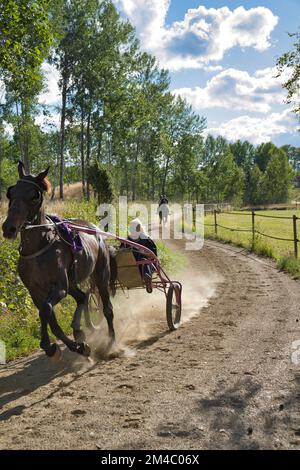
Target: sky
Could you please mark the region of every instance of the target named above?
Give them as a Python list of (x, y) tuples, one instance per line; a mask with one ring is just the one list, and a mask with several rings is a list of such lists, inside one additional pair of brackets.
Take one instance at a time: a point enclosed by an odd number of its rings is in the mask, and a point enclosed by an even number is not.
[[(300, 0), (231, 0), (113, 0), (122, 17), (128, 19), (135, 28), (142, 49), (156, 56), (161, 67), (169, 69), (171, 80), (171, 88), (173, 95), (180, 95), (191, 104), (195, 112), (207, 118), (206, 134), (221, 135), (230, 141), (247, 140), (257, 145), (263, 142), (271, 140), (277, 145), (291, 144), (296, 146), (300, 145), (297, 119), (291, 111), (292, 105), (285, 103), (286, 91), (281, 86), (283, 78), (276, 78), (276, 59), (283, 53), (292, 49), (293, 40), (288, 36), (288, 32), (296, 32), (300, 24)], [(59, 75), (55, 68), (45, 63), (43, 67), (49, 88), (40, 96), (40, 103), (52, 106), (59, 105), (60, 98), (58, 84)], [(59, 126), (59, 115), (56, 110), (52, 118), (53, 125)], [(37, 122), (47, 128), (49, 121), (45, 124), (45, 116), (37, 116)]]
[(218, 0), (112, 0), (124, 18), (128, 18), (135, 28), (142, 48), (156, 56), (161, 66), (170, 70), (172, 92), (185, 98), (197, 113), (207, 117), (207, 133), (222, 135), (232, 141), (239, 139), (248, 140), (255, 144), (270, 140), (279, 145), (290, 144), (299, 146), (299, 133), (297, 133), (297, 121), (291, 110), (291, 106), (285, 103), (286, 92), (281, 85), (282, 79), (276, 78), (276, 60), (282, 53), (292, 49), (292, 39), (288, 36), (288, 32), (297, 32), (300, 22), (300, 0), (264, 0), (258, 1), (242, 0), (238, 1)]

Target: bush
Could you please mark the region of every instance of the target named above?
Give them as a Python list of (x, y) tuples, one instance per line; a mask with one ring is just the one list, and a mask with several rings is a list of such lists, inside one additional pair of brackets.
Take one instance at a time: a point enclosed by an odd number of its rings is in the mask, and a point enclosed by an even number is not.
[(111, 175), (105, 167), (96, 162), (91, 166), (89, 167), (88, 172), (88, 180), (96, 194), (97, 194), (98, 204), (103, 203), (112, 203), (114, 196), (113, 183)]

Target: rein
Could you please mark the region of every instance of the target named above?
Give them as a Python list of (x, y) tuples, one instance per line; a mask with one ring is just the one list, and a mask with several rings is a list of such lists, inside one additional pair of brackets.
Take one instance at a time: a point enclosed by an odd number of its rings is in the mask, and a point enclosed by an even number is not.
[[(32, 181), (30, 181), (26, 179), (20, 178), (17, 182), (21, 182), (33, 185), (37, 189), (38, 189), (40, 197), (40, 202), (38, 208), (38, 210), (34, 217), (29, 221), (29, 220), (25, 221), (25, 223), (22, 228), (26, 230), (27, 226), (30, 224), (37, 218), (38, 212), (42, 204), (43, 200), (43, 189), (36, 183)], [(27, 260), (36, 258), (49, 250), (54, 242), (56, 241), (56, 237), (54, 236), (50, 242), (46, 246), (34, 253), (29, 255), (22, 255), (21, 252), (22, 246), (20, 243), (19, 251), (19, 255), (21, 259), (27, 259)], [(44, 225), (36, 225), (36, 227), (40, 227)]]
[(111, 233), (100, 230), (97, 226), (93, 226), (96, 228), (92, 228), (68, 221), (69, 220), (65, 220), (56, 224), (52, 223), (39, 225), (31, 225), (26, 227), (26, 229), (32, 229), (44, 226), (58, 225), (67, 222), (72, 229), (85, 233), (94, 235), (98, 234), (106, 238), (110, 238), (121, 242), (133, 248), (137, 249), (148, 257), (158, 262), (159, 261), (156, 255), (148, 248), (135, 242), (128, 240), (124, 238)]

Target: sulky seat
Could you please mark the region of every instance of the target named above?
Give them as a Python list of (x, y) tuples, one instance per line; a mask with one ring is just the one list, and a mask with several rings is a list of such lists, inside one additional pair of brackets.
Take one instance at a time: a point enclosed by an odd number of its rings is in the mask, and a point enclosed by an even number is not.
[(118, 280), (120, 284), (123, 288), (132, 289), (142, 287), (144, 287), (144, 283), (138, 266), (135, 258), (133, 254), (132, 249), (128, 248), (122, 248), (117, 251), (116, 255), (116, 259), (118, 270)]

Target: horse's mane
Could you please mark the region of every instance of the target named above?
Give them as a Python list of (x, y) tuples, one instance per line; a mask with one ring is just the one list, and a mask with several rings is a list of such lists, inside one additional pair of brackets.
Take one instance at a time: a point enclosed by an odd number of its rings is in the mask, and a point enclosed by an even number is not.
[(42, 188), (45, 192), (50, 193), (52, 188), (51, 184), (47, 177), (45, 177), (40, 183)]

